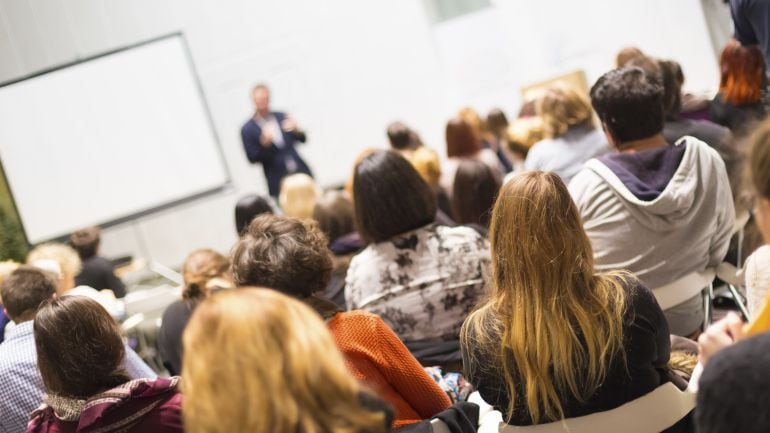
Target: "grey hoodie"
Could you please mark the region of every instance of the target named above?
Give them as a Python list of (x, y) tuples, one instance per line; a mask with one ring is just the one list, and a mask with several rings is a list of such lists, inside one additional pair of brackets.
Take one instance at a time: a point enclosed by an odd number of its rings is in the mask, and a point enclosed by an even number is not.
[(675, 146), (686, 146), (681, 161), (668, 182), (656, 198), (646, 201), (639, 199), (606, 164), (597, 159), (589, 160), (568, 186), (583, 219), (585, 229), (593, 244), (597, 270), (625, 269), (632, 272), (648, 287), (655, 289), (694, 272), (701, 272), (720, 263), (726, 254), (734, 227), (735, 214), (732, 195), (724, 164), (717, 152), (706, 144), (688, 135), (676, 142)]

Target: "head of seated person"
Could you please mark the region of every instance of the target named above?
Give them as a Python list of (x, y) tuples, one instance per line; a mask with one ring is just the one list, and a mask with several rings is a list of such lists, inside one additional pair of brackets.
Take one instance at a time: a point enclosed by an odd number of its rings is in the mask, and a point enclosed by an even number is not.
[(238, 286), (255, 286), (268, 287), (303, 300), (324, 289), (328, 284), (333, 266), (331, 253), (328, 248), (328, 241), (315, 222), (283, 216), (264, 214), (254, 218), (231, 252), (233, 282)]
[(609, 143), (618, 150), (624, 150), (637, 141), (650, 139), (662, 133), (664, 121), (663, 88), (658, 77), (638, 67), (631, 67), (611, 71), (602, 76), (591, 89), (591, 103), (601, 122)]
[(558, 84), (547, 89), (537, 101), (536, 108), (538, 114), (542, 120), (545, 137), (554, 138), (563, 136), (571, 127), (580, 127), (593, 128), (593, 113), (588, 97), (570, 85)]
[(503, 110), (495, 107), (494, 109), (490, 110), (486, 118), (485, 125), (490, 134), (497, 139), (501, 139), (505, 137), (506, 131), (509, 126), (509, 122)]
[(38, 266), (57, 274), (58, 280), (58, 292), (61, 296), (75, 287), (75, 279), (82, 269), (82, 262), (77, 252), (71, 247), (67, 245), (58, 243), (47, 243), (36, 246), (29, 252), (26, 259), (26, 263), (34, 266)]
[(636, 47), (630, 46), (631, 47), (626, 47), (620, 50), (616, 56), (616, 67), (621, 68), (627, 66), (629, 62), (636, 58), (645, 57), (645, 55), (640, 49)]
[(86, 260), (97, 255), (99, 246), (100, 245), (101, 231), (98, 227), (90, 227), (78, 230), (71, 234), (68, 244), (77, 252), (81, 260)]
[(353, 203), (343, 191), (331, 190), (325, 193), (318, 201), (315, 206), (313, 214), (313, 218), (317, 223), (322, 232), (326, 235), (332, 250), (335, 242), (344, 236), (349, 235), (355, 231)]
[(29, 265), (21, 265), (9, 274), (0, 287), (0, 296), (3, 300), (3, 307), (8, 317), (17, 324), (34, 319), (39, 305), (43, 302), (51, 298), (57, 293), (58, 285), (54, 274)]
[(454, 221), (462, 225), (475, 225), (481, 227), (484, 231), (488, 228), (491, 216), (491, 210), (501, 185), (500, 176), (482, 162), (475, 160), (464, 160), (459, 163), (454, 182), (452, 202)]
[[(614, 408), (659, 386), (660, 380), (656, 372), (657, 363), (668, 360), (668, 332), (662, 312), (649, 291), (624, 272), (598, 273), (594, 267), (593, 251), (577, 209), (560, 177), (553, 173), (531, 171), (516, 175), (502, 187), (493, 210), (489, 236), (492, 248), (492, 276), (490, 282), (491, 295), (466, 320), (460, 333), (466, 377), (477, 387), (483, 398), (503, 413), (507, 422), (516, 426), (556, 421)], [(664, 357), (653, 361), (647, 353), (633, 355), (634, 351), (625, 346), (626, 340), (655, 350)], [(641, 369), (629, 377), (625, 362), (631, 363)], [(638, 333), (640, 322), (650, 327)]]
[(240, 235), (249, 224), (253, 218), (264, 213), (274, 213), (274, 210), (269, 199), (263, 196), (252, 194), (248, 194), (237, 201), (235, 209), (235, 222), (237, 235)]
[(187, 256), (182, 268), (182, 275), (184, 284), (182, 293), (183, 299), (193, 301), (200, 301), (210, 295), (213, 291), (230, 288), (232, 287), (232, 278), (230, 272), (230, 263), (228, 258), (213, 250), (209, 249), (200, 249), (194, 251)]
[(65, 296), (46, 300), (38, 309), (33, 326), (38, 366), (46, 392), (45, 405), (32, 414), (28, 431), (38, 433), (62, 430), (69, 423), (77, 423), (80, 428), (100, 429), (111, 431), (119, 426), (135, 428), (139, 431), (164, 431), (181, 432), (181, 398), (176, 387), (177, 379), (140, 379), (132, 382), (124, 366), (125, 350), (119, 325), (99, 303), (84, 296)]
[[(196, 355), (184, 357), (185, 429), (188, 433), (246, 432), (263, 433), (310, 431), (332, 433), (386, 433), (392, 413), (379, 400), (366, 393), (347, 369), (344, 361), (322, 319), (303, 303), (272, 290), (252, 288), (241, 289), (218, 294), (206, 300), (196, 309), (184, 334), (185, 353)], [(270, 398), (253, 398), (259, 395), (269, 395)]]
[(765, 244), (770, 244), (770, 120), (766, 120), (754, 134), (751, 139), (752, 143), (749, 167), (750, 176), (753, 187), (756, 194), (754, 210), (753, 214), (764, 239)]
[(424, 226), (433, 222), (435, 218), (437, 207), (435, 195), (429, 186), (408, 161), (396, 153), (388, 151), (377, 151), (364, 158), (356, 167), (353, 183), (353, 199), (356, 217), (356, 227), (364, 240), (370, 242), (381, 242), (395, 236)]
[(724, 101), (739, 106), (753, 104), (761, 102), (763, 89), (766, 84), (765, 66), (762, 53), (758, 46), (744, 46), (732, 38), (726, 45), (720, 56), (720, 67), (721, 73), (719, 91)]
[(296, 218), (303, 219), (311, 219), (314, 207), (317, 200), (321, 195), (322, 191), (316, 184), (312, 177), (303, 173), (299, 173), (285, 177), (281, 184), (281, 190), (279, 196), (279, 203), (285, 215)]
[(391, 148), (398, 151), (409, 151), (418, 148), (421, 144), (419, 139), (414, 131), (410, 129), (407, 125), (398, 121), (390, 124), (387, 128), (387, 135)]
[(446, 126), (445, 133), (447, 156), (451, 158), (475, 157), (482, 150), (481, 137), (474, 127), (463, 118), (458, 116), (450, 120)]

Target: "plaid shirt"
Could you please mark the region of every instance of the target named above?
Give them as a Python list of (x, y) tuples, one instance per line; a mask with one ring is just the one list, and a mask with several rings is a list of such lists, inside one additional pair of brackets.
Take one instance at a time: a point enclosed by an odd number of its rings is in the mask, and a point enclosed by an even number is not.
[[(19, 324), (7, 332), (5, 340), (0, 346), (0, 433), (25, 433), (30, 413), (40, 406), (43, 401), (44, 389), (43, 382), (37, 367), (36, 351), (33, 332), (33, 320)], [(127, 347), (124, 367), (131, 378), (155, 378), (156, 374), (139, 358), (134, 351)]]

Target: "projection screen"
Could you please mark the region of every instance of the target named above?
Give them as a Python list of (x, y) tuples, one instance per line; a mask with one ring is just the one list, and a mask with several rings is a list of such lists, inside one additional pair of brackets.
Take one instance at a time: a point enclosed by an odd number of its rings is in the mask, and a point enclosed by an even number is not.
[(28, 241), (34, 243), (62, 236), (84, 226), (109, 224), (127, 220), (149, 212), (218, 191), (229, 184), (229, 176), (213, 126), (182, 36), (175, 34), (48, 71), (0, 87), (0, 160)]

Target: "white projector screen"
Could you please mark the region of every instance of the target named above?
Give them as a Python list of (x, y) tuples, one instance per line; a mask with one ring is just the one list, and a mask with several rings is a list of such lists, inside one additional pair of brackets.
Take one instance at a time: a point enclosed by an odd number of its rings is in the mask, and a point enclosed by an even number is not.
[(153, 210), (219, 190), (229, 183), (229, 176), (184, 41), (180, 35), (173, 35), (150, 42), (73, 64), (0, 87), (0, 160), (28, 240), (34, 243), (63, 236), (79, 228), (123, 221)]

